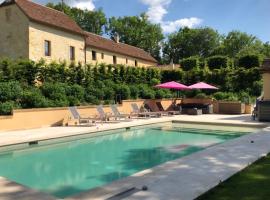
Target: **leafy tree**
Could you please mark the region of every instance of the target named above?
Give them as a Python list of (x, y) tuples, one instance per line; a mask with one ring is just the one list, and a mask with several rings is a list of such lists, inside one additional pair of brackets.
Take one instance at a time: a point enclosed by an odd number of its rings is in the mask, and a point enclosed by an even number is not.
[(97, 34), (102, 35), (104, 32), (105, 26), (107, 22), (106, 16), (105, 15), (102, 9), (100, 9), (93, 11), (88, 10), (84, 10), (77, 8), (72, 8), (66, 4), (58, 3), (59, 4), (48, 3), (47, 6), (54, 9), (61, 11), (62, 11), (76, 21), (76, 22), (83, 30)]
[(219, 47), (220, 40), (220, 36), (217, 31), (213, 30), (214, 29), (208, 27), (204, 28), (191, 29), (186, 27), (179, 30), (178, 32), (170, 34), (167, 42), (165, 42), (163, 51), (165, 62), (169, 63), (172, 59), (174, 63), (178, 63), (181, 59), (193, 56), (207, 57), (213, 54), (214, 50)]
[(236, 31), (232, 31), (227, 34), (223, 41), (224, 51), (224, 55), (227, 55), (232, 58), (236, 57), (239, 53), (242, 54), (244, 53), (245, 54), (248, 52), (256, 50), (257, 53), (262, 50), (262, 42), (256, 37), (252, 35), (250, 35), (244, 32)]
[(110, 18), (107, 26), (106, 27), (107, 32), (112, 38), (117, 33), (120, 37), (120, 42), (121, 42), (141, 48), (150, 53), (154, 57), (158, 60), (160, 60), (160, 50), (161, 48), (159, 44), (164, 38), (160, 25), (154, 24), (150, 22), (145, 14), (141, 14), (140, 16), (127, 16), (118, 18), (114, 17)]

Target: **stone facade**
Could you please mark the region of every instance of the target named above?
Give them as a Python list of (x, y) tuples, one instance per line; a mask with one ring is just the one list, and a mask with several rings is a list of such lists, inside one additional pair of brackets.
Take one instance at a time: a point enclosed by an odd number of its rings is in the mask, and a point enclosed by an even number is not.
[(29, 51), (28, 53), (29, 41), (28, 36), (29, 28), (28, 30), (29, 25), (29, 21), (28, 19), (20, 9), (15, 5), (10, 5), (4, 7), (0, 9), (0, 57), (8, 57), (13, 59), (24, 58), (29, 58)]
[[(115, 53), (110, 52), (99, 49), (87, 47), (86, 50), (86, 62), (90, 64), (98, 64), (102, 63), (109, 64), (114, 64), (113, 57), (114, 55), (116, 58), (117, 64), (119, 64), (129, 66), (135, 66), (135, 61), (137, 61), (137, 66), (140, 67), (147, 67), (156, 65), (153, 63), (139, 59), (133, 58), (129, 56), (122, 55)], [(93, 60), (92, 51), (96, 52), (96, 60)], [(103, 53), (103, 57), (102, 59), (102, 55)]]
[[(95, 64), (99, 63), (112, 64), (120, 64), (130, 66), (147, 67), (156, 65), (155, 59), (149, 54), (141, 49), (124, 44), (115, 42), (101, 37), (102, 36), (94, 36), (99, 39), (95, 44), (99, 44), (94, 48), (92, 48), (95, 39), (90, 37), (71, 19), (67, 17), (64, 13), (44, 7), (27, 0), (15, 0), (13, 1), (7, 1), (3, 6), (1, 3), (0, 12), (0, 58), (7, 57), (14, 59), (24, 58), (36, 61), (43, 59), (48, 62), (54, 61), (58, 62), (64, 61), (68, 63), (72, 62), (86, 64)], [(92, 52), (96, 52), (96, 59), (93, 59)], [(71, 51), (74, 52), (74, 58), (71, 58)], [(50, 53), (45, 53), (48, 48)], [(38, 9), (40, 11), (32, 11)], [(42, 16), (38, 14), (42, 12)], [(53, 23), (57, 20), (57, 24)], [(62, 24), (66, 25), (63, 28)]]
[[(29, 59), (36, 61), (40, 60), (42, 58), (48, 61), (65, 61), (70, 62), (70, 46), (73, 46), (75, 49), (75, 62), (85, 63), (85, 55), (84, 51), (85, 45), (85, 41), (83, 36), (71, 33), (47, 26), (33, 22), (30, 22), (29, 29)], [(50, 41), (51, 45), (51, 56), (45, 56), (44, 48), (44, 44), (45, 40)]]

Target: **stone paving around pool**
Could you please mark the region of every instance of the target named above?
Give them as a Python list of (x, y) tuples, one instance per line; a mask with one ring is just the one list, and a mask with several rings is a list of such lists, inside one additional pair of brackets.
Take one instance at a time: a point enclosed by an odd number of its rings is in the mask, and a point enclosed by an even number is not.
[[(261, 128), (257, 132), (234, 139), (218, 145), (213, 146), (201, 151), (179, 159), (171, 161), (147, 170), (138, 173), (131, 176), (111, 183), (103, 187), (85, 192), (65, 199), (71, 200), (112, 199), (110, 200), (120, 199), (141, 200), (145, 199), (150, 200), (190, 200), (195, 198), (217, 185), (221, 181), (223, 181), (263, 156), (270, 152), (270, 127), (266, 128), (262, 128), (270, 125), (266, 123), (262, 123), (251, 121), (250, 115), (210, 115), (194, 116), (181, 115), (177, 116), (157, 118), (144, 120), (136, 120), (129, 122), (124, 122), (113, 124), (99, 124), (94, 127), (51, 127), (29, 130), (6, 132), (0, 132), (1, 139), (0, 146), (24, 143), (31, 141), (37, 141), (83, 134), (99, 131), (156, 123), (175, 121), (180, 122), (191, 122), (197, 124), (204, 123), (217, 124), (231, 126), (247, 126)], [(42, 200), (50, 200), (55, 198), (48, 195), (25, 187), (0, 177), (0, 200), (12, 200), (14, 199), (27, 200), (37, 199)], [(138, 188), (122, 196), (111, 197), (132, 188)], [(140, 190), (145, 184), (148, 188), (147, 192)]]

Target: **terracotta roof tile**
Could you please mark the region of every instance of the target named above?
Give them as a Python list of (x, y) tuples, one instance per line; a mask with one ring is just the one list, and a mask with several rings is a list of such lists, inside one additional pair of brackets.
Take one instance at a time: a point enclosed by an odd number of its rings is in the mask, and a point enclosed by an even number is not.
[(142, 49), (129, 45), (122, 43), (118, 43), (114, 41), (95, 34), (87, 32), (85, 32), (87, 35), (86, 42), (86, 46), (104, 50), (107, 51), (117, 53), (128, 56), (144, 60), (155, 63), (157, 63), (156, 59), (155, 59), (148, 53)]
[(9, 2), (5, 2), (0, 6), (3, 6), (15, 3), (24, 13), (30, 20), (34, 21), (59, 28), (64, 30), (83, 35), (84, 33), (80, 27), (76, 24), (76, 22), (65, 14), (59, 11), (40, 5), (28, 0), (12, 0)]

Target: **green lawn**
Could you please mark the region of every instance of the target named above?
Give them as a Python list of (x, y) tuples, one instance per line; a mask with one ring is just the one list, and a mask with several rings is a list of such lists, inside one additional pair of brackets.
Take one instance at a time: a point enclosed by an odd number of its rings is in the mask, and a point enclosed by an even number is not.
[(270, 200), (270, 157), (269, 155), (266, 157), (261, 159), (245, 169), (241, 172), (235, 175), (223, 183), (196, 199), (197, 200)]

